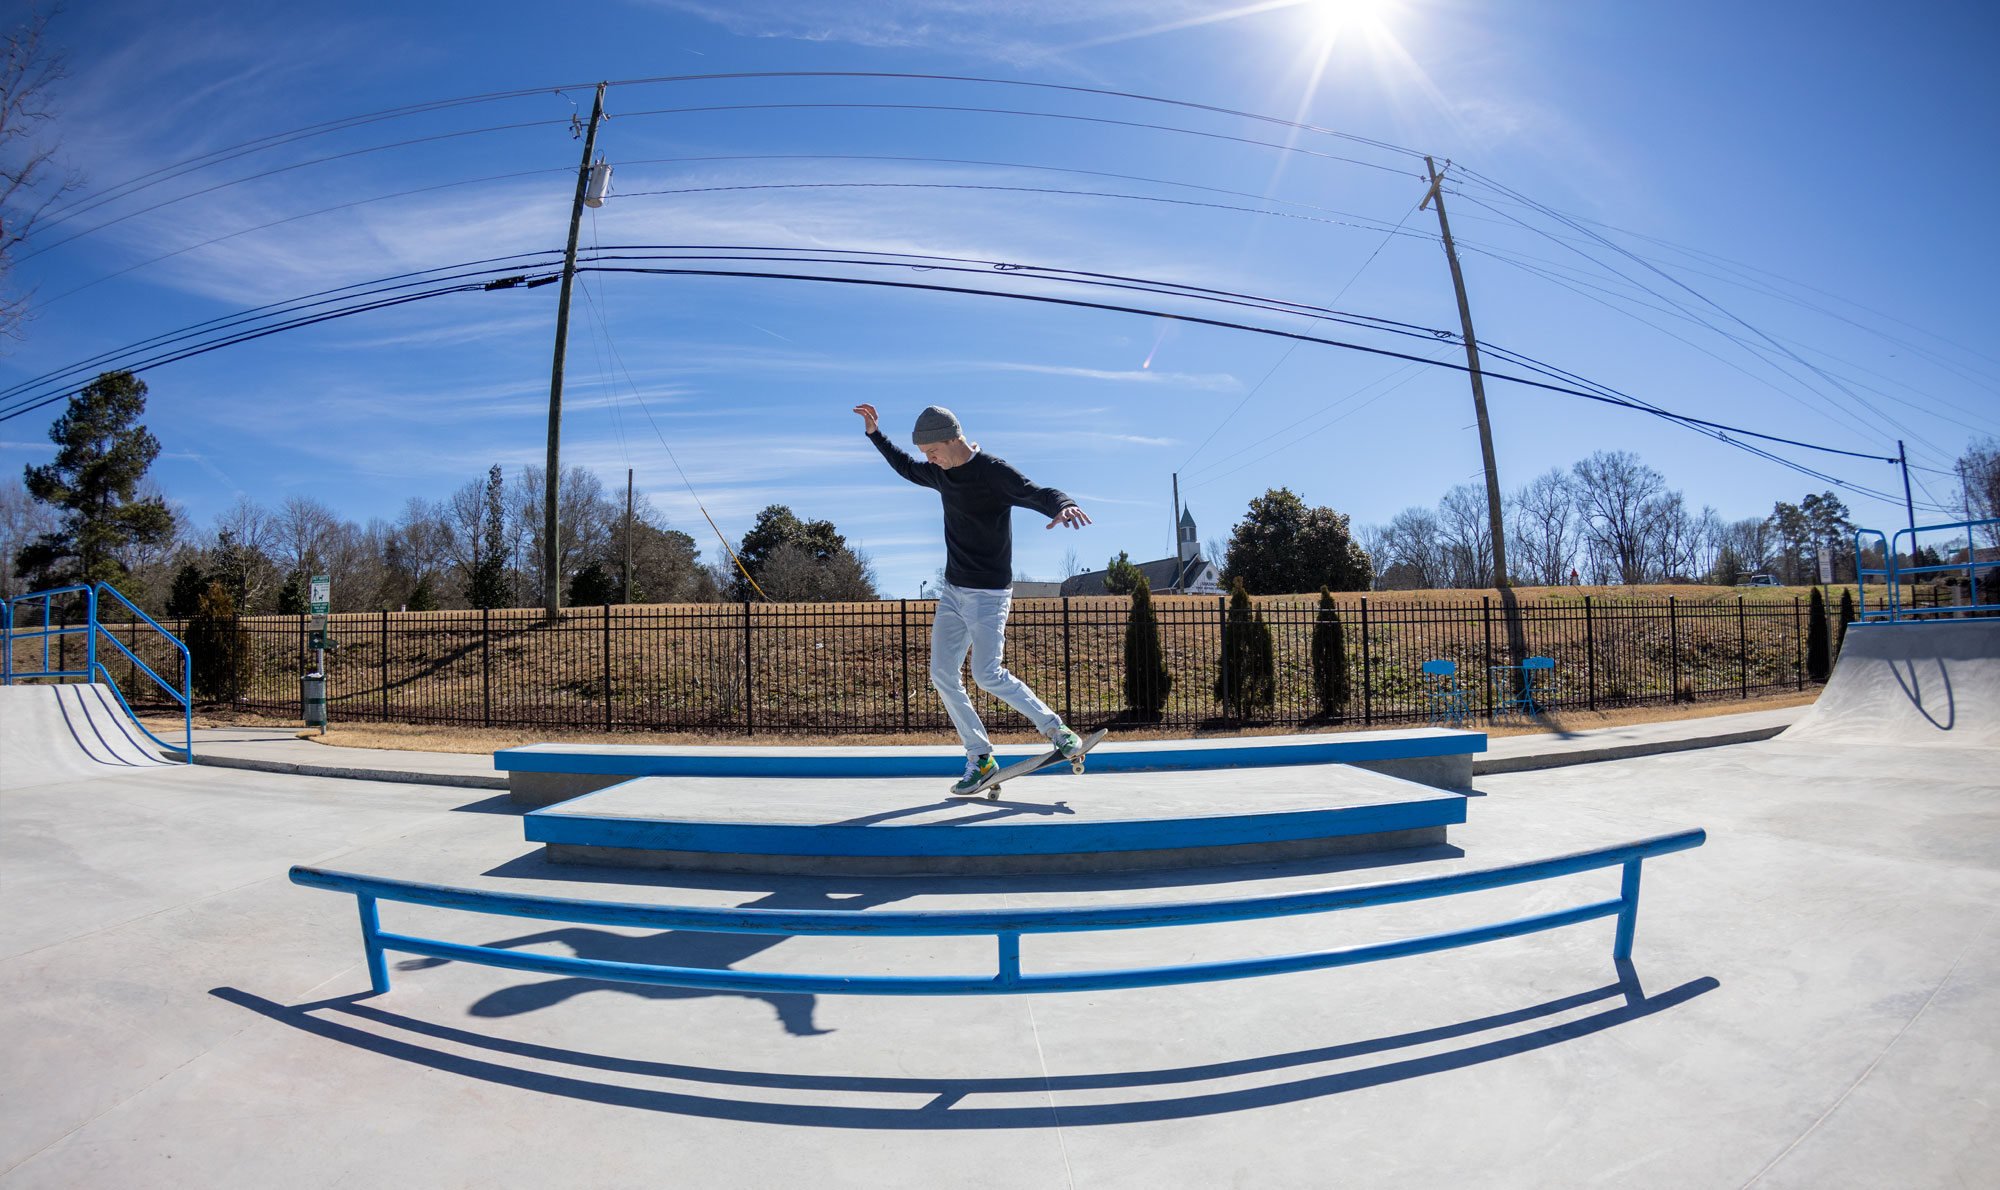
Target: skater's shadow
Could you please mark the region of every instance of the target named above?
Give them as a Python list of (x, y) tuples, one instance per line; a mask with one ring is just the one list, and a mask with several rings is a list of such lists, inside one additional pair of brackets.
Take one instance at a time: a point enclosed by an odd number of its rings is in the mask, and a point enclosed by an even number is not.
[[(785, 940), (791, 935), (719, 933), (676, 929), (637, 937), (583, 926), (564, 926), (485, 943), (486, 947), (512, 949), (548, 945), (563, 946), (580, 959), (650, 965), (724, 970)], [(502, 1018), (537, 1011), (590, 991), (613, 991), (661, 1001), (723, 995), (762, 1000), (769, 1004), (787, 1033), (807, 1037), (826, 1033), (812, 1022), (817, 997), (806, 993), (734, 992), (619, 982), (581, 977), (562, 978), (510, 986), (484, 996), (467, 1010), (473, 1017)], [(749, 909), (827, 910), (860, 911), (903, 898), (901, 893), (886, 891), (841, 895), (795, 888), (774, 893), (740, 906)], [(419, 958), (397, 962), (396, 970), (410, 971), (446, 965), (449, 959)]]

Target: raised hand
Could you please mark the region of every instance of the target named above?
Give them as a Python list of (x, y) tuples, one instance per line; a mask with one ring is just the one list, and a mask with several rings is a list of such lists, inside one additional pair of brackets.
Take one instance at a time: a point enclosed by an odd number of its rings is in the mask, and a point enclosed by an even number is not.
[(854, 407), (853, 412), (861, 416), (864, 420), (864, 432), (871, 434), (877, 431), (878, 425), (878, 416), (876, 408), (871, 404), (861, 404)]
[(1081, 509), (1074, 505), (1069, 505), (1064, 507), (1055, 519), (1050, 521), (1046, 527), (1051, 530), (1059, 524), (1064, 524), (1073, 529), (1079, 529), (1091, 523), (1091, 519)]

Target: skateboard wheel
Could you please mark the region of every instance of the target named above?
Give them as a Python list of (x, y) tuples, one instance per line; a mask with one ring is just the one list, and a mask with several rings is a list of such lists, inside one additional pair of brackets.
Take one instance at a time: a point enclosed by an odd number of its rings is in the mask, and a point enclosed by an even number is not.
[(1070, 766), (1074, 773), (1081, 774), (1084, 770), (1085, 766), (1082, 758), (1078, 757), (1070, 761)]

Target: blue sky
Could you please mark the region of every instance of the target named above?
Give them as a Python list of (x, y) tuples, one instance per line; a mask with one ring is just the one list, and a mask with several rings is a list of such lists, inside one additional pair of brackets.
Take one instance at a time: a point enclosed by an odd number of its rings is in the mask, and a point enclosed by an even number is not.
[[(1347, 5), (928, 0), (611, 0), (583, 9), (512, 3), (352, 4), (309, 12), (231, 2), (176, 9), (110, 0), (65, 12), (53, 28), (72, 56), (61, 130), (91, 192), (205, 152), (360, 113), (483, 93), (535, 91), (296, 140), (118, 197), (38, 237), (16, 280), (37, 285), (41, 313), (0, 361), (4, 387), (149, 336), (265, 302), (488, 256), (561, 247), (578, 150), (567, 125), (596, 81), (760, 71), (897, 72), (980, 76), (1141, 93), (1304, 121), (1347, 137), (1105, 96), (930, 79), (777, 78), (631, 83), (611, 88), (598, 146), (615, 166), (614, 199), (584, 220), (583, 244), (745, 245), (927, 254), (1125, 275), (1262, 295), (1455, 331), (1453, 291), (1411, 150), (1460, 166), (1449, 202), (1479, 337), (1689, 415), (1872, 455), (1904, 438), (1918, 466), (1946, 470), (1968, 441), (2000, 433), (2000, 368), (1987, 222), (2000, 129), (2000, 17), (1990, 5), (1512, 3), (1412, 0)], [(1478, 442), (1462, 373), (1180, 321), (981, 297), (798, 282), (597, 273), (584, 277), (572, 314), (563, 454), (618, 481), (628, 465), (658, 506), (717, 557), (690, 486), (733, 540), (769, 502), (832, 521), (873, 557), (886, 594), (912, 594), (943, 560), (935, 497), (897, 481), (863, 440), (850, 406), (870, 400), (899, 440), (924, 404), (951, 406), (981, 445), (1078, 498), (1097, 524), (1073, 534), (1018, 516), (1016, 568), (1052, 578), (1070, 547), (1087, 563), (1170, 551), (1170, 474), (1208, 537), (1222, 537), (1253, 495), (1282, 484), (1368, 524), (1478, 477)], [(267, 505), (306, 491), (358, 522), (542, 457), (556, 288), (450, 296), (275, 336), (147, 371), (162, 487), (199, 524), (245, 495)], [(1689, 499), (1734, 520), (1829, 485), (1648, 415), (1494, 381), (1488, 387), (1503, 487), (1602, 449), (1635, 450)], [(851, 267), (808, 270), (1116, 301), (1460, 359), (1450, 344), (1160, 297), (1087, 291), (1039, 277)], [(1778, 453), (1859, 487), (1901, 494), (1888, 465), (1780, 447)], [(0, 423), (0, 464), (39, 462), (50, 409)], [(1900, 525), (1901, 503), (1843, 490), (1862, 524)], [(1954, 498), (1951, 477), (1918, 470), (1918, 503)]]

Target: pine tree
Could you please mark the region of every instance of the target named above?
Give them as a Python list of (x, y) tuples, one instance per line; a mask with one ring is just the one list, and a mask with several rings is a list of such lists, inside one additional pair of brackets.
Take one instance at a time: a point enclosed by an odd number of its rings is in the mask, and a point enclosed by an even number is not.
[(281, 615), (303, 615), (311, 611), (301, 573), (295, 569), (288, 574), (285, 582), (278, 595), (276, 611)]
[(1134, 590), (1124, 641), (1125, 692), (1127, 705), (1136, 717), (1156, 718), (1164, 711), (1174, 678), (1164, 661), (1157, 617), (1152, 604), (1149, 582), (1141, 575)]
[(1105, 592), (1115, 595), (1126, 594), (1135, 591), (1140, 583), (1145, 581), (1141, 570), (1130, 561), (1127, 551), (1122, 551), (1114, 558), (1109, 559), (1105, 576), (1102, 581)]
[(414, 612), (438, 611), (440, 605), (431, 587), (429, 576), (421, 576), (415, 584), (405, 604), (406, 610)]
[(1249, 718), (1252, 711), (1271, 707), (1275, 701), (1275, 667), (1272, 632), (1261, 612), (1254, 607), (1242, 579), (1238, 578), (1234, 583), (1223, 633), (1223, 654), (1214, 688), (1215, 697), (1222, 705), (1226, 716), (1240, 720)]
[(197, 609), (202, 595), (210, 582), (197, 565), (189, 563), (182, 566), (174, 575), (164, 610), (168, 616), (185, 618), (193, 615)]
[(569, 594), (569, 604), (576, 607), (595, 606), (609, 603), (615, 593), (616, 587), (615, 582), (600, 562), (592, 561), (572, 577)]
[(502, 467), (496, 463), (489, 470), (483, 494), (483, 521), (478, 541), (477, 559), (466, 591), (467, 603), (474, 608), (490, 608), (504, 606), (509, 594), (506, 579), (506, 548), (503, 499), (504, 492)]
[(1857, 619), (1856, 610), (1852, 590), (1844, 588), (1841, 594), (1839, 613), (1839, 631), (1835, 643), (1834, 654), (1836, 658), (1843, 647), (1848, 626)]
[(1310, 647), (1312, 675), (1321, 715), (1329, 721), (1342, 717), (1350, 694), (1350, 685), (1342, 624), (1329, 588), (1322, 586)]
[(174, 531), (174, 516), (159, 496), (140, 497), (138, 489), (161, 447), (145, 426), (134, 424), (145, 408), (146, 386), (129, 371), (105, 372), (70, 399), (68, 406), (48, 432), (59, 449), (51, 463), (26, 468), (25, 486), (32, 499), (62, 511), (60, 528), (40, 536), (20, 550), (15, 561), (17, 573), (39, 585), (116, 580), (127, 571), (117, 554), (127, 546), (156, 544), (170, 539)]
[(1807, 675), (1809, 680), (1818, 683), (1824, 683), (1832, 671), (1827, 620), (1824, 600), (1820, 589), (1815, 587), (1811, 590), (1807, 629)]
[(237, 609), (226, 588), (219, 582), (212, 582), (202, 594), (185, 630), (184, 640), (189, 649), (193, 672), (192, 684), (195, 697), (208, 701), (233, 700), (246, 683), (250, 667), (249, 649), (236, 620)]

